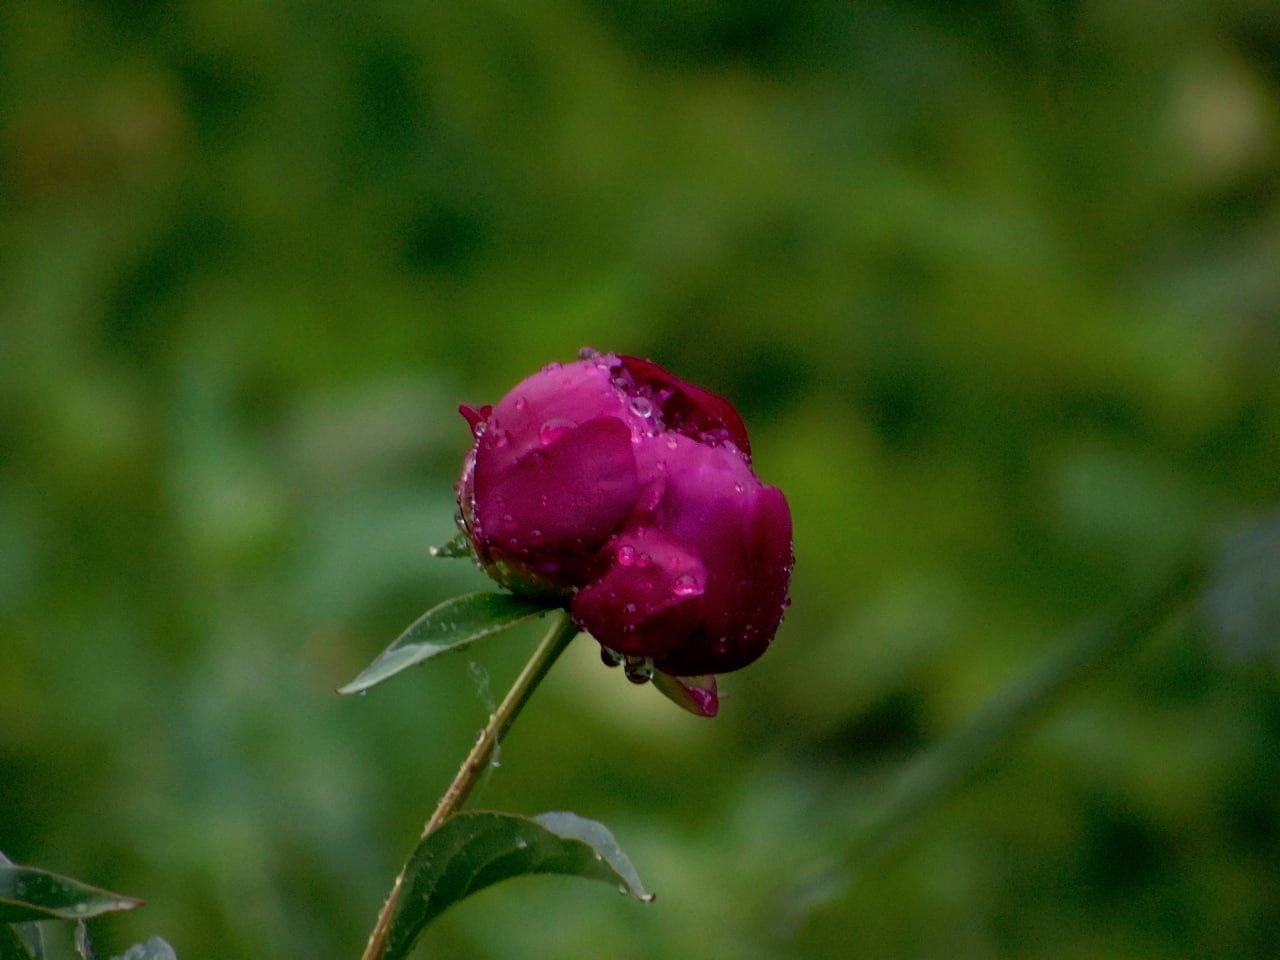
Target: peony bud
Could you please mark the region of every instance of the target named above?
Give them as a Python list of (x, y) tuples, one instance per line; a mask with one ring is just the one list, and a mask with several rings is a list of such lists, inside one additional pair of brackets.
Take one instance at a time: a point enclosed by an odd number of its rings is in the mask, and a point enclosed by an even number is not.
[(792, 562), (791, 517), (784, 495), (754, 475), (745, 425), (728, 400), (680, 380), (651, 362), (632, 357), (593, 354), (569, 365), (553, 364), (520, 383), (494, 407), (461, 407), (475, 438), (456, 491), (462, 519), (478, 561), (491, 576), (517, 593), (562, 595), (576, 623), (594, 636), (611, 655), (632, 664), (650, 659), (657, 670), (672, 676), (699, 677), (738, 669), (759, 657), (772, 640), (785, 608)]

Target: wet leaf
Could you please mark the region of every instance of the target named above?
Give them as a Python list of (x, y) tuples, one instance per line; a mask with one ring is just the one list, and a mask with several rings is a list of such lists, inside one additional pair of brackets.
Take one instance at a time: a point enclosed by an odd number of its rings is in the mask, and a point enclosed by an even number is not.
[(86, 919), (108, 912), (132, 909), (141, 905), (142, 901), (88, 885), (76, 880), (41, 869), (0, 863), (0, 922), (12, 923), (50, 918), (73, 919)]
[(560, 602), (519, 597), (508, 593), (475, 593), (448, 600), (427, 611), (351, 682), (338, 689), (337, 693), (347, 695), (362, 692), (411, 667), (441, 654), (462, 649), (476, 640), (512, 626), (556, 607)]
[(460, 531), (439, 547), (431, 547), (429, 551), (431, 556), (439, 558), (470, 558), (472, 555), (470, 538), (465, 531)]
[(159, 937), (152, 937), (143, 943), (132, 946), (122, 954), (111, 960), (177, 960), (177, 956), (174, 950), (166, 941)]
[(530, 874), (562, 874), (601, 880), (644, 901), (652, 900), (631, 863), (606, 827), (599, 823), (567, 812), (546, 813), (533, 818), (490, 812), (469, 812), (453, 816), (419, 843), (407, 866), (404, 885), (388, 934), (386, 960), (406, 958), (426, 926), (451, 905), (502, 880)]

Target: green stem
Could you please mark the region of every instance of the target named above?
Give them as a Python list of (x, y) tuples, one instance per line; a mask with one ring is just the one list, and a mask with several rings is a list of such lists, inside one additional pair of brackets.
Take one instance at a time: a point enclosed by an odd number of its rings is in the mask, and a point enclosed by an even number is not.
[[(560, 613), (496, 710), (491, 714), (488, 722), (423, 830), (422, 837), (426, 837), (464, 804), (484, 773), (497, 746), (506, 735), (533, 693), (554, 663), (578, 632), (567, 614)], [(405, 868), (402, 868), (381, 911), (361, 960), (382, 960), (385, 952), (387, 936), (405, 878)]]
[(1208, 567), (1198, 550), (1178, 564), (1156, 588), (1144, 594), (1112, 619), (1072, 633), (1024, 678), (996, 696), (970, 722), (907, 765), (885, 790), (868, 815), (860, 817), (843, 854), (789, 893), (784, 904), (784, 926), (794, 929), (813, 909), (846, 893), (865, 873), (867, 867), (907, 837), (920, 822), (988, 765), (1000, 750), (1026, 731), (1045, 711), (1115, 657), (1163, 625), (1202, 590)]

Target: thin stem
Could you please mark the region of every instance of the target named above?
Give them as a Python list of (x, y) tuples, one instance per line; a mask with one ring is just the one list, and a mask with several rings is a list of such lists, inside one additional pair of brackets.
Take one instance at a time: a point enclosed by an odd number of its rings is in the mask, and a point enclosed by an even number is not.
[[(422, 832), (423, 839), (438, 827), (464, 804), (487, 767), (497, 745), (506, 735), (534, 691), (578, 631), (566, 613), (560, 613), (489, 720)], [(361, 960), (382, 960), (393, 914), (405, 879), (406, 864), (397, 877), (378, 917)]]

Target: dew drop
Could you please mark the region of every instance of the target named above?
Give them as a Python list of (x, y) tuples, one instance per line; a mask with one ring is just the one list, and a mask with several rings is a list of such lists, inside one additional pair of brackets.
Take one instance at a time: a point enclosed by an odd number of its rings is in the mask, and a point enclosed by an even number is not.
[(527, 399), (523, 397), (518, 397), (514, 403), (514, 407), (517, 412), (521, 412), (525, 411), (528, 405)]
[(601, 661), (606, 667), (615, 668), (621, 665), (625, 659), (622, 655), (611, 649), (602, 646), (600, 652)]
[(651, 564), (652, 560), (651, 556), (647, 553), (641, 552), (636, 559), (636, 565), (641, 568), (646, 568)]
[(617, 550), (616, 559), (619, 565), (624, 566), (630, 566), (636, 561), (636, 551), (634, 547), (630, 545), (623, 545)]
[(627, 679), (634, 684), (640, 685), (648, 682), (653, 678), (654, 670), (652, 659), (645, 657), (627, 658), (624, 669)]
[(600, 352), (588, 346), (584, 346), (579, 349), (577, 356), (581, 360), (590, 360), (595, 359), (601, 356)]
[(649, 418), (653, 412), (652, 403), (648, 398), (641, 396), (635, 396), (630, 401), (630, 406), (633, 412), (638, 416), (642, 418)]
[(676, 596), (685, 597), (698, 593), (699, 589), (699, 585), (697, 579), (693, 576), (689, 574), (682, 574), (676, 578), (673, 584), (673, 592)]
[(539, 431), (539, 441), (544, 446), (549, 445), (574, 428), (573, 422), (562, 418), (552, 418), (543, 423)]

